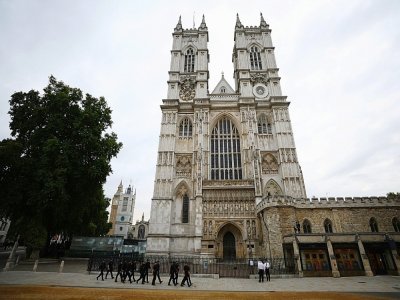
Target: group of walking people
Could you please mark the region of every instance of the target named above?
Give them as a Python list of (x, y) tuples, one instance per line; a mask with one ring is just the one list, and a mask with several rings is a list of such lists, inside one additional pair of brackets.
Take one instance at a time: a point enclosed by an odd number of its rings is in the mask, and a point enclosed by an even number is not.
[[(125, 283), (128, 279), (130, 283), (136, 282), (137, 283), (141, 282), (142, 284), (149, 283), (148, 276), (149, 278), (149, 269), (151, 269), (151, 264), (148, 258), (146, 262), (138, 262), (131, 260), (122, 260), (124, 259), (118, 261), (117, 266), (117, 272), (115, 276), (115, 282), (119, 281), (118, 280), (118, 276), (120, 278), (120, 282)], [(113, 258), (107, 262), (103, 259), (98, 267), (100, 272), (96, 278), (98, 281), (101, 276), (101, 280), (107, 279), (109, 274), (113, 280), (114, 278), (114, 263)], [(179, 267), (179, 262), (172, 262), (170, 269), (170, 277), (168, 285), (171, 285), (171, 280), (174, 286), (178, 285)], [(152, 285), (155, 285), (157, 278), (160, 284), (163, 282), (160, 277), (160, 264), (158, 260), (152, 265), (153, 276)], [(186, 282), (189, 288), (192, 284), (190, 276), (190, 268), (187, 264), (183, 266), (184, 273), (184, 277), (180, 285), (184, 287)], [(135, 280), (135, 272), (138, 272), (139, 277)], [(136, 266), (139, 265), (139, 268)]]
[(257, 265), (258, 269), (259, 278), (259, 282), (264, 282), (264, 275), (266, 279), (266, 281), (270, 281), (270, 264), (268, 260), (259, 260)]

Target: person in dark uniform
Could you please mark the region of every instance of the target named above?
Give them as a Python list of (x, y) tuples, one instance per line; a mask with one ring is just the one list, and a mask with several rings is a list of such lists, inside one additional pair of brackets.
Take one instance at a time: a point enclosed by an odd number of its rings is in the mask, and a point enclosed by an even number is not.
[(153, 276), (152, 285), (155, 285), (156, 278), (158, 278), (160, 285), (162, 282), (160, 278), (159, 272), (160, 270), (160, 266), (159, 261), (156, 261), (154, 265), (153, 266)]
[(130, 267), (129, 271), (130, 275), (130, 283), (132, 283), (131, 279), (132, 277), (134, 283), (135, 279), (134, 273), (136, 269), (136, 263), (135, 261), (131, 261), (129, 267)]
[(149, 260), (148, 258), (145, 265), (146, 267), (145, 272), (146, 272), (145, 274), (146, 278), (146, 282), (149, 283), (148, 276), (149, 270), (151, 267), (151, 265)]
[(186, 281), (187, 283), (189, 288), (192, 285), (190, 277), (190, 267), (186, 264), (184, 267), (184, 277), (181, 283), (181, 286), (184, 286), (185, 284)]
[(123, 261), (122, 270), (121, 282), (124, 283), (125, 283), (126, 277), (128, 276), (129, 270), (129, 265), (127, 261)]
[(104, 281), (104, 276), (103, 278), (104, 272), (104, 271), (106, 268), (106, 262), (103, 260), (100, 264), (99, 268), (100, 272), (100, 273), (97, 277), (97, 281), (101, 275), (102, 281)]
[(115, 282), (117, 282), (117, 279), (119, 275), (120, 277), (121, 282), (122, 280), (122, 268), (123, 264), (121, 260), (119, 260), (118, 263), (117, 269), (117, 273), (115, 277)]
[(107, 271), (105, 277), (106, 280), (108, 275), (110, 273), (112, 280), (114, 277), (112, 271), (113, 273), (113, 261), (112, 259), (108, 262), (108, 266)]
[(139, 283), (139, 282), (142, 278), (142, 284), (146, 283), (145, 282), (146, 272), (146, 263), (142, 262), (139, 270), (140, 274), (140, 276), (136, 282)]
[(176, 266), (175, 262), (173, 262), (170, 267), (170, 271), (169, 272), (170, 276), (169, 280), (168, 285), (171, 285), (171, 279), (173, 283), (175, 286), (175, 272)]

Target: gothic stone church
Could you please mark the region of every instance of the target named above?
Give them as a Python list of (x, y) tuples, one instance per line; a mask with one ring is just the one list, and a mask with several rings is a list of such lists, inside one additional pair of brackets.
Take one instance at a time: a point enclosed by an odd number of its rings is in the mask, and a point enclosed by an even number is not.
[(147, 255), (180, 256), (192, 256), (200, 258), (219, 258), (223, 260), (248, 259), (254, 257), (277, 257), (294, 260), (300, 274), (336, 276), (386, 273), (399, 274), (400, 217), (400, 200), (381, 197), (357, 198), (335, 198), (307, 199), (303, 176), (297, 155), (289, 113), (287, 97), (282, 95), (279, 72), (275, 59), (269, 26), (261, 15), (259, 26), (243, 26), (237, 15), (232, 56), (234, 87), (230, 85), (223, 76), (211, 93), (208, 85), (209, 73), (208, 29), (204, 17), (198, 28), (183, 29), (180, 17), (173, 34), (167, 98), (162, 100), (162, 115), (157, 162), (147, 244)]

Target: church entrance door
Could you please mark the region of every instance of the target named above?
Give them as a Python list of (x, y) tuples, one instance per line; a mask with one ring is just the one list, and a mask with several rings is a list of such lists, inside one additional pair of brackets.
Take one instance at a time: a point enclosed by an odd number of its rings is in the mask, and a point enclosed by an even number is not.
[(231, 261), (236, 259), (236, 245), (235, 236), (230, 232), (226, 232), (223, 238), (223, 260), (226, 261)]

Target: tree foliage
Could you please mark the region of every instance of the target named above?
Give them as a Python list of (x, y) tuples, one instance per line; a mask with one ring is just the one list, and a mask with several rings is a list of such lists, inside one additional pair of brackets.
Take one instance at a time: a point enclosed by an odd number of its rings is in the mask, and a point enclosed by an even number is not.
[[(11, 96), (9, 113), (11, 117), (10, 127), (12, 138), (1, 140), (0, 145), (0, 215), (8, 217), (12, 222), (14, 229), (22, 234), (46, 232), (47, 236), (53, 233), (62, 232), (93, 236), (104, 234), (110, 229), (107, 222), (108, 214), (106, 210), (110, 200), (104, 197), (103, 185), (111, 170), (110, 160), (117, 155), (122, 145), (117, 140), (116, 134), (110, 131), (112, 123), (111, 110), (103, 97), (95, 98), (88, 94), (84, 96), (80, 89), (70, 87), (50, 76), (48, 86), (44, 88), (43, 96), (36, 91), (16, 92)], [(25, 235), (25, 241), (30, 238)], [(36, 227), (33, 231), (32, 226)]]

